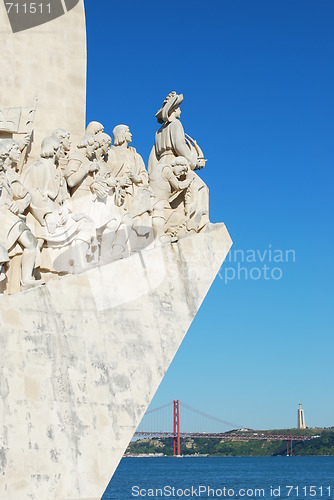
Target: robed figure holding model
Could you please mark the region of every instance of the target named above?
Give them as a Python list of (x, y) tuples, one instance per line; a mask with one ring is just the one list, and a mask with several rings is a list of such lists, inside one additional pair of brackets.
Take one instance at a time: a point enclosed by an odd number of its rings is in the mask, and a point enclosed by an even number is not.
[(180, 119), (181, 111), (180, 107), (184, 96), (173, 91), (166, 98), (156, 115), (158, 123), (162, 125), (156, 133), (155, 138), (155, 142), (150, 155), (148, 165), (148, 171), (150, 176), (155, 176), (155, 170), (157, 166), (165, 164), (170, 166), (177, 157), (182, 157), (186, 159), (192, 172), (192, 181), (187, 190), (177, 191), (171, 195), (170, 202), (171, 208), (184, 215), (184, 222), (183, 227), (176, 227), (178, 223), (173, 214), (166, 214), (166, 223), (171, 231), (175, 222), (175, 232), (181, 233), (182, 229), (187, 232), (192, 231), (200, 232), (209, 222), (209, 192), (205, 182), (194, 172), (203, 168), (206, 162), (202, 151), (197, 142), (185, 133)]

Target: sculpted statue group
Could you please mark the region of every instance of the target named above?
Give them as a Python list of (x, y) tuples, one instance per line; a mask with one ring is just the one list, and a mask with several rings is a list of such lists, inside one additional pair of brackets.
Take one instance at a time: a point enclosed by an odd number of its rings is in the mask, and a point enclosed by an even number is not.
[(155, 136), (155, 143), (150, 154), (147, 171), (142, 158), (131, 145), (132, 135), (127, 125), (117, 125), (113, 131), (113, 142), (101, 123), (90, 122), (79, 144), (73, 149), (69, 132), (62, 129), (56, 130), (42, 142), (40, 156), (37, 162), (22, 160), (22, 151), (29, 149), (29, 137), (20, 143), (11, 138), (0, 138), (0, 292), (11, 293), (11, 281), (18, 279), (21, 290), (39, 285), (50, 276), (81, 272), (92, 266), (126, 257), (150, 245), (173, 243), (188, 233), (202, 231), (209, 223), (209, 209), (208, 188), (195, 171), (205, 167), (204, 155), (196, 142), (184, 132), (180, 119), (183, 96), (172, 92), (166, 98), (156, 116), (160, 127)]

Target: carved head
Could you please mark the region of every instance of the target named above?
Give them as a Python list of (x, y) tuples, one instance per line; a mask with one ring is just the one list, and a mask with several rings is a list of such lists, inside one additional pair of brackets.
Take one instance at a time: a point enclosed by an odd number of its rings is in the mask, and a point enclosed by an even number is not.
[(5, 139), (1, 141), (0, 142), (0, 160), (3, 165), (8, 159), (11, 164), (17, 164), (20, 159), (21, 153), (21, 149), (20, 151), (19, 145), (15, 140), (9, 139)]
[(52, 136), (44, 139), (41, 146), (41, 152), (40, 156), (45, 159), (55, 159), (53, 160), (59, 159), (61, 152), (62, 148), (61, 144), (59, 140)]
[(180, 117), (181, 113), (180, 106), (183, 100), (183, 94), (178, 94), (173, 90), (165, 99), (161, 108), (156, 114), (157, 121), (162, 124), (165, 123), (170, 122)]
[(171, 166), (173, 170), (174, 175), (178, 178), (185, 176), (187, 173), (189, 168), (189, 164), (187, 159), (186, 158), (182, 156), (178, 156), (171, 162)]
[(83, 150), (84, 154), (88, 157), (86, 158), (90, 158), (92, 157), (99, 146), (99, 142), (96, 139), (96, 135), (87, 134), (85, 135), (84, 135), (77, 147), (78, 147), (79, 150)]
[(85, 133), (87, 135), (95, 135), (101, 132), (104, 132), (104, 127), (101, 123), (96, 121), (91, 121), (87, 126)]
[(126, 142), (127, 144), (132, 142), (132, 135), (128, 126), (126, 125), (121, 124), (116, 126), (113, 130), (113, 134), (114, 142), (115, 146), (118, 146)]
[(71, 147), (70, 134), (67, 130), (59, 128), (60, 129), (57, 129), (53, 132), (52, 137), (53, 137), (59, 141), (62, 147), (62, 156), (64, 156), (69, 152)]
[(107, 134), (103, 132), (99, 132), (95, 137), (95, 141), (96, 140), (98, 144), (98, 148), (96, 152), (97, 154), (99, 153), (103, 156), (107, 155), (109, 149), (111, 145), (112, 141), (111, 137)]

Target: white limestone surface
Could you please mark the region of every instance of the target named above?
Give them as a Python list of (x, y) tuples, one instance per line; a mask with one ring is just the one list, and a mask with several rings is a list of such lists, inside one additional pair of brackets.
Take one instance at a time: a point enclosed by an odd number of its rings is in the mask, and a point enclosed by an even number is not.
[(148, 249), (132, 257), (91, 270), (80, 275), (63, 277), (38, 288), (14, 295), (0, 298), (0, 500), (52, 500), (97, 499), (101, 497), (143, 415), (154, 395), (231, 246), (231, 240), (224, 224), (215, 224), (202, 232), (185, 238), (174, 244)]
[(70, 11), (58, 18), (45, 24), (23, 31), (14, 34), (11, 29), (4, 2), (0, 1), (0, 40), (2, 69), (0, 83), (0, 109), (16, 107), (33, 107), (35, 98), (39, 98), (34, 124), (35, 136), (30, 159), (38, 157), (42, 140), (58, 128), (63, 128), (71, 132), (73, 142), (75, 146), (84, 133), (85, 127), (86, 101), (86, 70), (87, 62), (85, 17), (83, 0), (80, 0), (78, 4)]

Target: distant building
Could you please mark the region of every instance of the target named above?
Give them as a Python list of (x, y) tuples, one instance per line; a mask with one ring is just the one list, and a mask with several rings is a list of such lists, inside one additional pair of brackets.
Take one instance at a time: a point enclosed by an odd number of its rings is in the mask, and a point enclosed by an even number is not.
[(297, 424), (297, 428), (300, 429), (306, 429), (304, 413), (304, 411), (302, 408), (302, 406), (300, 402), (299, 404), (298, 415)]

